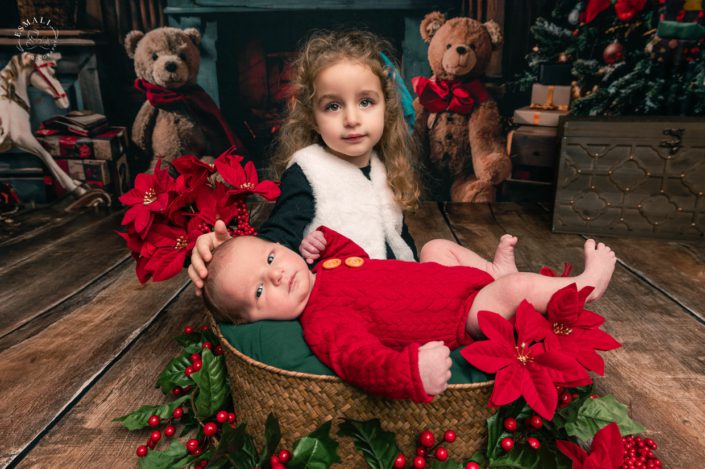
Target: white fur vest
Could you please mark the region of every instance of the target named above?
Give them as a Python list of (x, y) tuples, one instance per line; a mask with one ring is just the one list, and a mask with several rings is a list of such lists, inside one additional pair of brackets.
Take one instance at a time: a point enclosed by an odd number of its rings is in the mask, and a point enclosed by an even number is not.
[(299, 164), (312, 188), (315, 207), (314, 218), (304, 231), (305, 236), (322, 224), (349, 238), (363, 248), (371, 258), (386, 259), (386, 242), (391, 247), (396, 259), (414, 261), (413, 253), (401, 236), (403, 221), (402, 212), (387, 183), (385, 167), (373, 151), (371, 158), (371, 168), (369, 181), (359, 168), (344, 160), (327, 152), (319, 145), (313, 144), (294, 153), (288, 165)]

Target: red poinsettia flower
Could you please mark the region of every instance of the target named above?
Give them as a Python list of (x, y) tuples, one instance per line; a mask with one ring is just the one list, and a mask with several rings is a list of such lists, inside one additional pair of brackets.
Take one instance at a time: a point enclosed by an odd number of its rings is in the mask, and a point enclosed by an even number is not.
[(476, 368), (488, 373), (495, 373), (495, 382), (490, 402), (491, 407), (503, 406), (523, 397), (531, 408), (547, 420), (552, 420), (557, 404), (556, 382), (570, 382), (589, 378), (585, 370), (573, 358), (558, 352), (546, 352), (542, 343), (530, 344), (543, 339), (548, 327), (546, 319), (524, 300), (517, 309), (515, 325), (519, 340), (515, 340), (514, 329), (509, 321), (495, 313), (484, 311), (478, 312), (478, 319), (481, 330), (489, 340), (474, 342), (461, 351), (461, 355)]
[[(585, 300), (592, 291), (593, 287), (586, 287), (578, 291), (575, 282), (557, 291), (551, 298), (547, 307), (548, 328), (545, 340), (546, 349), (550, 351), (561, 351), (575, 358), (583, 367), (604, 376), (604, 361), (594, 350), (608, 351), (618, 348), (622, 345), (608, 334), (598, 328), (604, 323), (604, 318), (596, 313), (584, 309)], [(574, 383), (563, 383), (569, 386), (583, 385)]]
[(588, 0), (588, 2), (584, 12), (583, 13), (584, 17), (580, 19), (586, 23), (591, 23), (601, 12), (605, 10), (611, 6), (611, 0)]
[(152, 225), (156, 213), (164, 213), (169, 203), (169, 193), (172, 180), (168, 174), (168, 170), (161, 170), (158, 162), (153, 174), (140, 173), (136, 176), (134, 188), (121, 196), (119, 200), (125, 205), (130, 206), (122, 220), (122, 225), (133, 225), (136, 232), (144, 238)]
[(637, 13), (641, 12), (644, 8), (646, 4), (646, 0), (618, 0), (615, 4), (615, 11), (618, 18), (623, 21), (628, 21), (632, 19)]
[(256, 169), (252, 162), (247, 162), (244, 169), (241, 164), (242, 158), (238, 155), (221, 155), (215, 162), (216, 167), (223, 180), (234, 188), (228, 192), (233, 195), (253, 193), (259, 195), (268, 200), (274, 200), (279, 196), (281, 191), (278, 185), (272, 181), (268, 180), (260, 182), (259, 181)]
[(184, 177), (186, 183), (190, 186), (199, 184), (193, 184), (192, 181), (197, 181), (208, 178), (211, 175), (216, 171), (214, 164), (205, 162), (193, 155), (185, 155), (173, 160), (172, 163), (180, 175)]
[(228, 226), (234, 216), (236, 216), (240, 209), (238, 204), (231, 203), (229, 199), (229, 189), (223, 184), (217, 181), (213, 188), (205, 186), (196, 193), (195, 202), (197, 210), (197, 217), (207, 224), (213, 226), (216, 220), (221, 219)]
[(154, 250), (145, 266), (146, 270), (151, 273), (154, 281), (160, 281), (168, 279), (178, 274), (183, 267), (184, 262), (187, 256), (195, 244), (195, 237), (182, 228), (172, 226), (160, 223), (154, 223), (146, 240), (146, 244), (153, 246)]
[(621, 436), (618, 425), (613, 422), (604, 427), (596, 433), (592, 441), (590, 454), (574, 442), (563, 440), (556, 440), (556, 446), (560, 451), (573, 461), (572, 469), (617, 469), (624, 463), (624, 450)]

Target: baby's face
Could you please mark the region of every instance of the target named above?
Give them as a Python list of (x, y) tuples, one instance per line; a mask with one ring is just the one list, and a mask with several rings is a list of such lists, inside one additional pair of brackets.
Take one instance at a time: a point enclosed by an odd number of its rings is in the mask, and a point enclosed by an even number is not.
[(268, 319), (273, 320), (289, 320), (297, 318), (304, 310), (314, 283), (315, 276), (310, 272), (306, 263), (299, 255), (284, 246), (249, 236), (234, 240), (235, 245), (229, 250), (225, 266), (218, 279), (218, 287), (222, 289), (223, 297), (232, 299), (239, 305), (244, 305), (247, 320), (251, 322)]

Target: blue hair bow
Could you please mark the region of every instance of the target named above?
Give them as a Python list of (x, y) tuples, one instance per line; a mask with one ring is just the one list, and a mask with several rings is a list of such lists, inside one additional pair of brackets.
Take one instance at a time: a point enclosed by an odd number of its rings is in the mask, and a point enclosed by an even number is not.
[(389, 75), (394, 79), (398, 93), (400, 97), (404, 118), (409, 128), (412, 133), (416, 115), (413, 106), (413, 98), (405, 84), (398, 70), (391, 60), (382, 52), (380, 52), (380, 56), (383, 62), (389, 69)]

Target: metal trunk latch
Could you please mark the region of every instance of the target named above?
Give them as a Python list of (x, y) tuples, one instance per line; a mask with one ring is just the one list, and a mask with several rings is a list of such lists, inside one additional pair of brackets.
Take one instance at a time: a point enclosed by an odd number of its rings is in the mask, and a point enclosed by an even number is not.
[(684, 134), (685, 130), (683, 127), (678, 129), (665, 129), (662, 131), (663, 135), (672, 138), (669, 140), (662, 140), (659, 145), (660, 147), (669, 148), (669, 156), (673, 156), (676, 152), (677, 153), (681, 146), (683, 134)]

